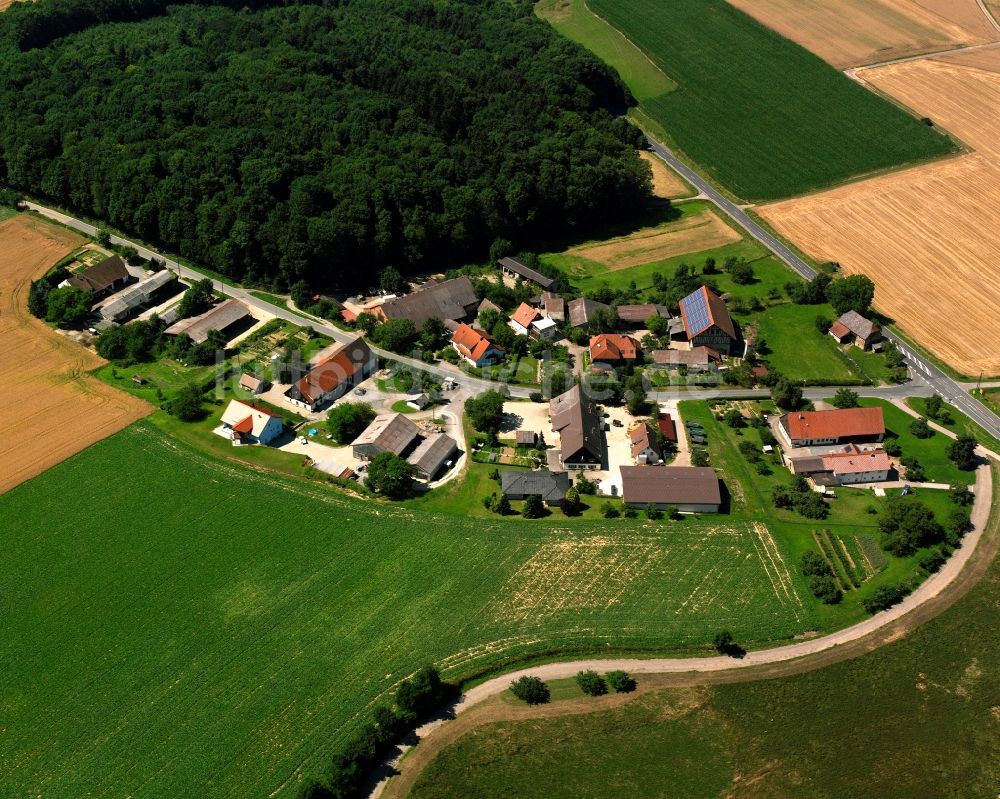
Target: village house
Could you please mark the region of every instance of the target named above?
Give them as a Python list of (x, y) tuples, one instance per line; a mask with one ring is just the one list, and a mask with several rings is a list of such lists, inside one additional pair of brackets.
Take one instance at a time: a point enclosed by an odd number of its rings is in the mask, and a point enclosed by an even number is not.
[(495, 343), (484, 333), (475, 329), (467, 324), (461, 323), (452, 335), (451, 342), (453, 347), (464, 360), (474, 367), (481, 368), (503, 362), (506, 356), (504, 349)]
[(380, 322), (395, 319), (409, 319), (418, 330), (430, 318), (437, 318), (447, 322), (458, 322), (469, 318), (476, 313), (480, 303), (469, 276), (464, 276), (422, 286), (412, 293), (400, 297), (388, 298), (380, 304), (372, 307), (370, 311)]
[(419, 440), (419, 430), (417, 425), (400, 413), (384, 413), (377, 416), (371, 423), (352, 443), (352, 450), (355, 457), (366, 461), (383, 452), (390, 452), (402, 458)]
[(552, 427), (560, 436), (560, 446), (559, 455), (563, 467), (569, 469), (582, 469), (598, 467), (602, 464), (605, 451), (600, 407), (586, 396), (579, 385), (575, 385), (565, 393), (550, 400), (549, 410)]
[(542, 306), (544, 315), (555, 322), (560, 324), (566, 321), (566, 301), (560, 296), (551, 292), (546, 292), (542, 294)]
[(679, 512), (718, 513), (722, 503), (720, 483), (715, 471), (709, 467), (685, 467), (621, 466), (623, 502), (631, 508), (644, 508), (650, 505), (659, 510), (676, 507)]
[(735, 326), (724, 301), (707, 287), (703, 286), (680, 301), (680, 309), (686, 336), (692, 347), (705, 346), (723, 355), (734, 356), (742, 356), (744, 351), (744, 343), (738, 336)]
[(638, 342), (630, 336), (618, 334), (600, 334), (590, 338), (589, 347), (591, 363), (595, 365), (616, 366), (636, 363), (642, 354)]
[(642, 304), (620, 305), (616, 309), (619, 320), (624, 324), (636, 328), (644, 328), (650, 318), (658, 317), (669, 318), (669, 312), (664, 306), (651, 303)]
[(293, 405), (315, 411), (320, 407), (337, 399), (363, 380), (373, 372), (377, 362), (367, 342), (363, 338), (359, 337), (345, 344), (310, 367), (309, 371), (291, 386), (285, 393), (286, 400)]
[(570, 327), (589, 330), (596, 315), (600, 312), (611, 312), (610, 306), (584, 297), (580, 297), (570, 301), (566, 306)]
[(477, 307), (476, 316), (477, 322), (485, 311), (489, 310), (493, 311), (502, 316), (503, 312), (501, 308), (487, 298), (484, 298)]
[(263, 394), (270, 386), (269, 382), (254, 375), (245, 373), (240, 376), (238, 385), (242, 389), (250, 392), (255, 395)]
[(517, 334), (528, 336), (538, 339), (550, 339), (555, 337), (558, 331), (557, 325), (553, 320), (542, 315), (537, 309), (526, 303), (522, 302), (510, 318), (508, 324)]
[(801, 411), (791, 412), (780, 417), (777, 428), (782, 439), (792, 447), (797, 447), (844, 444), (850, 442), (858, 443), (882, 441), (886, 431), (882, 409), (878, 407), (866, 407), (812, 411)]
[(537, 496), (548, 506), (558, 505), (565, 497), (570, 487), (570, 480), (566, 471), (554, 472), (546, 470), (524, 471), (505, 470), (500, 473), (501, 479), (501, 490), (504, 496), (513, 501), (524, 500), (531, 496)]
[(536, 432), (529, 430), (517, 430), (515, 433), (515, 445), (518, 447), (525, 447), (534, 448), (537, 444), (538, 440), (538, 436)]
[(201, 314), (180, 320), (166, 329), (165, 333), (169, 335), (187, 334), (196, 345), (207, 340), (210, 330), (216, 330), (226, 336), (227, 340), (232, 337), (231, 333), (241, 323), (253, 320), (248, 307), (240, 301), (235, 299), (227, 299)]
[(498, 262), (503, 274), (508, 276), (519, 282), (529, 282), (546, 291), (556, 291), (560, 282), (556, 279), (547, 277), (536, 270), (511, 257), (500, 258)]
[(408, 457), (408, 461), (413, 468), (416, 476), (420, 479), (431, 482), (444, 468), (451, 465), (459, 451), (457, 443), (450, 437), (442, 432), (425, 438)]
[(887, 481), (892, 468), (892, 463), (887, 453), (881, 449), (862, 450), (853, 444), (849, 444), (840, 451), (823, 455), (789, 459), (789, 466), (792, 473), (811, 477), (818, 485), (848, 485)]
[(654, 350), (651, 354), (652, 366), (671, 370), (678, 369), (682, 366), (693, 371), (707, 371), (711, 365), (719, 363), (721, 359), (719, 353), (705, 346), (698, 346), (688, 350)]
[(83, 269), (70, 276), (60, 285), (70, 286), (86, 292), (90, 294), (92, 301), (96, 301), (118, 290), (127, 284), (132, 278), (123, 259), (119, 256), (115, 255)]
[(642, 422), (634, 427), (629, 434), (631, 445), (631, 455), (637, 464), (652, 465), (659, 463), (662, 458), (660, 448), (658, 444), (656, 433), (648, 423)]
[(250, 403), (232, 399), (220, 418), (221, 426), (214, 431), (229, 439), (235, 445), (258, 443), (264, 445), (268, 444), (283, 432), (283, 423), (281, 417), (266, 408)]
[(830, 327), (829, 334), (841, 344), (852, 343), (864, 350), (868, 350), (881, 339), (881, 332), (875, 323), (856, 312), (852, 310), (840, 316)]

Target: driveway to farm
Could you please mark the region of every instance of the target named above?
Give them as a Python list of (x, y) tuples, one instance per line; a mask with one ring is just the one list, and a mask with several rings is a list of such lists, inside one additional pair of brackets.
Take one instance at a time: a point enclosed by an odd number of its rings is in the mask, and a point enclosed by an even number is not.
[[(990, 464), (982, 464), (976, 471), (975, 500), (971, 515), (972, 529), (946, 564), (899, 604), (856, 625), (825, 636), (770, 649), (751, 651), (739, 659), (723, 656), (684, 658), (626, 658), (588, 659), (542, 664), (490, 679), (468, 690), (447, 712), (421, 726), (415, 733), (420, 746), (402, 749), (399, 755), (384, 765), (378, 781), (371, 786), (369, 797), (404, 798), (420, 773), (434, 756), (468, 729), (502, 718), (494, 712), (478, 713), (465, 724), (462, 715), (504, 692), (515, 678), (530, 675), (546, 680), (571, 678), (581, 670), (608, 671), (622, 669), (632, 674), (661, 675), (654, 682), (665, 685), (747, 681), (807, 671), (860, 655), (905, 636), (923, 622), (945, 610), (979, 581), (997, 553), (999, 519), (994, 519), (991, 529), (986, 533), (993, 501), (993, 482)], [(545, 711), (531, 708), (519, 716), (544, 715)], [(580, 708), (579, 712), (597, 709), (592, 705)]]

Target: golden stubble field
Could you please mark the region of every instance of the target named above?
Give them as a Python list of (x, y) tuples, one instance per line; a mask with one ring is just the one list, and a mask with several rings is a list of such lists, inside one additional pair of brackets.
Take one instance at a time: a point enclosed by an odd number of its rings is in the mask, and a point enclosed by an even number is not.
[(667, 167), (664, 161), (649, 151), (639, 151), (640, 158), (650, 165), (652, 171), (653, 189), (654, 196), (666, 199), (683, 197), (692, 194), (691, 190), (675, 172)]
[(0, 494), (152, 412), (150, 405), (103, 383), (87, 373), (104, 363), (96, 354), (52, 330), (29, 314), (26, 305), (30, 281), (43, 275), (54, 263), (85, 241), (76, 234), (22, 214), (0, 224), (0, 386), (0, 464)]
[[(876, 283), (875, 307), (895, 319), (901, 328), (930, 351), (967, 375), (1000, 374), (1000, 110), (1000, 73), (937, 60), (927, 59), (860, 71), (859, 77), (955, 134), (975, 151), (969, 154), (848, 185), (833, 190), (759, 208), (760, 213), (783, 234), (815, 258), (839, 261), (846, 272), (868, 274)], [(1000, 50), (990, 50), (992, 63), (1000, 67)]]
[(688, 253), (700, 252), (741, 240), (741, 235), (729, 225), (713, 210), (707, 209), (658, 226), (639, 230), (627, 235), (599, 242), (580, 245), (567, 250), (568, 255), (584, 258), (602, 265), (610, 271), (625, 269)]
[(979, 44), (1000, 38), (1000, 32), (993, 28), (974, 0), (825, 0), (730, 0), (731, 3), (781, 34), (815, 53), (836, 67), (843, 68), (888, 61), (897, 58)]

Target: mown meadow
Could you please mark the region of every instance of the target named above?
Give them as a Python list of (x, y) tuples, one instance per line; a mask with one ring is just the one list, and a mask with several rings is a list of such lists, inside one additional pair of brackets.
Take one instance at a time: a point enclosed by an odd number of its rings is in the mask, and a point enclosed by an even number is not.
[(426, 662), (438, 662), (448, 678), (467, 677), (517, 658), (583, 651), (703, 651), (718, 627), (729, 628), (743, 643), (778, 641), (817, 626), (817, 610), (795, 575), (779, 594), (759, 536), (745, 523), (717, 519), (682, 523), (556, 519), (536, 525), (439, 515), (365, 501), (319, 486), (220, 460), (146, 422), (127, 429), (0, 497), (4, 634), (0, 647), (4, 745), (0, 751), (5, 796), (295, 796), (303, 779), (321, 774), (337, 745), (378, 697)]
[[(651, 124), (653, 134), (665, 137), (707, 174), (735, 195), (755, 202), (792, 196), (833, 185), (857, 176), (948, 154), (955, 146), (952, 141), (893, 104), (862, 87), (808, 51), (772, 31), (722, 0), (590, 0), (589, 4), (568, 2), (560, 15), (547, 14), (557, 29), (591, 49), (618, 69), (639, 100), (639, 120)], [(635, 58), (622, 61), (620, 41), (609, 57), (608, 32), (581, 19), (592, 11), (622, 33), (651, 59), (655, 68), (643, 71)], [(649, 87), (661, 71), (678, 87), (651, 97)]]

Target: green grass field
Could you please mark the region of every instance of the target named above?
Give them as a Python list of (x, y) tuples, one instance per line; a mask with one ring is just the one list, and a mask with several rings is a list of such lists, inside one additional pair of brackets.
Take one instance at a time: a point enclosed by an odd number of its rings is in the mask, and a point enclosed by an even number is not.
[[(118, 433), (0, 498), (5, 634), (0, 649), (4, 790), (6, 795), (101, 796), (295, 796), (299, 779), (322, 771), (325, 760), (370, 702), (426, 661), (442, 663), (449, 677), (466, 676), (515, 658), (561, 651), (663, 650), (703, 644), (720, 625), (748, 642), (783, 639), (818, 625), (811, 601), (800, 597), (794, 579), (781, 591), (760, 537), (746, 524), (715, 519), (681, 525), (622, 521), (613, 528), (586, 520), (529, 527), (504, 521), (438, 516), (352, 498), (332, 490), (222, 461), (147, 422)], [(73, 511), (53, 514), (54, 502)]]
[(648, 100), (674, 90), (677, 85), (656, 66), (642, 51), (623, 36), (621, 32), (587, 9), (585, 0), (542, 0), (535, 5), (535, 13), (548, 21), (564, 36), (588, 48), (603, 61), (615, 69), (638, 101)]
[[(975, 423), (954, 406), (948, 403), (944, 403), (944, 407), (951, 416), (952, 421), (946, 425), (936, 421), (947, 429), (959, 435), (969, 434), (977, 438), (981, 444), (996, 453), (1000, 453), (1000, 441), (988, 433), (979, 425)], [(998, 401), (1000, 394), (986, 392), (979, 398), (996, 412), (1000, 412), (1000, 405)], [(921, 414), (926, 416), (925, 403), (925, 398), (919, 397), (907, 398), (906, 403), (914, 410)]]
[(14, 209), (7, 206), (0, 205), (0, 222), (4, 221), (16, 215), (17, 211)]
[(906, 637), (865, 656), (792, 677), (652, 692), (616, 709), (557, 718), (497, 723), (476, 729), (443, 751), (428, 767), (409, 796), (413, 799), (516, 796), (520, 799), (630, 799), (637, 796), (677, 796), (712, 799), (723, 796), (831, 799), (874, 796), (883, 799), (929, 799), (994, 796), (1000, 779), (1000, 742), (996, 709), (1000, 702), (1000, 628), (995, 621), (1000, 595), (1000, 562), (995, 562), (987, 577), (959, 603)]
[(755, 201), (791, 196), (833, 185), (853, 177), (943, 155), (956, 149), (952, 141), (887, 101), (861, 87), (816, 56), (760, 24), (722, 0), (590, 0), (590, 9), (635, 43), (678, 88), (653, 96), (652, 72), (636, 62), (616, 55), (621, 42), (591, 20), (580, 2), (562, 8), (562, 21), (547, 13), (557, 28), (618, 68), (640, 102), (639, 111), (668, 133), (674, 144), (709, 175), (738, 196)]

